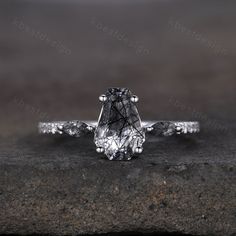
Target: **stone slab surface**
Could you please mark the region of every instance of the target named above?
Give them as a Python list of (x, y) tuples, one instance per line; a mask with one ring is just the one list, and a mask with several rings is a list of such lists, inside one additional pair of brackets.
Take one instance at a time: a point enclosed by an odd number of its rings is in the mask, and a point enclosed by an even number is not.
[[(60, 235), (117, 232), (175, 232), (196, 235), (236, 236), (236, 111), (235, 107), (236, 95), (235, 67), (236, 63), (235, 1), (158, 1), (80, 1), (76, 3), (72, 1), (2, 1), (0, 6), (0, 234), (47, 234)], [(140, 97), (139, 110), (142, 119), (193, 120), (201, 120), (202, 132), (194, 137), (150, 138), (140, 158), (127, 162), (109, 162), (96, 153), (91, 136), (84, 139), (42, 137), (37, 134), (37, 122), (50, 120), (97, 119), (100, 107), (97, 97), (111, 86), (128, 87)]]
[(190, 233), (194, 235), (234, 235), (236, 223), (235, 211), (236, 207), (235, 149), (235, 128), (234, 135), (226, 135), (223, 140), (212, 133), (199, 135), (195, 137), (176, 137), (160, 139), (149, 139), (145, 146), (145, 151), (140, 157), (129, 162), (114, 162), (103, 159), (101, 155), (96, 154), (91, 138), (83, 139), (42, 137), (35, 135), (29, 135), (1, 141), (0, 176), (0, 200), (1, 207), (0, 218), (0, 233), (14, 233), (27, 234), (32, 233), (45, 234), (45, 233), (62, 235), (70, 234), (119, 232), (133, 231), (138, 232), (175, 232)]

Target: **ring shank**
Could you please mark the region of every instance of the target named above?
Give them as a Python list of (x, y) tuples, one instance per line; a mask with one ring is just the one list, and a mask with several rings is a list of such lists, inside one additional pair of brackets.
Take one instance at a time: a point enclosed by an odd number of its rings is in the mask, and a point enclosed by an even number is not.
[(200, 132), (200, 123), (196, 121), (146, 121), (148, 122), (143, 122), (143, 127), (146, 128), (147, 131), (155, 135), (166, 136), (170, 136), (176, 134), (189, 134), (196, 133)]
[[(152, 134), (156, 135), (169, 136), (175, 134), (179, 134), (198, 133), (200, 130), (200, 126), (199, 122), (195, 121), (143, 121), (142, 126), (146, 132), (150, 132)], [(76, 121), (66, 121), (44, 122), (40, 122), (38, 126), (39, 130), (39, 133), (46, 134), (61, 134), (65, 133), (71, 135), (69, 136), (74, 136), (79, 137), (81, 133), (90, 132), (94, 131), (97, 126), (97, 121), (80, 121), (74, 120)]]

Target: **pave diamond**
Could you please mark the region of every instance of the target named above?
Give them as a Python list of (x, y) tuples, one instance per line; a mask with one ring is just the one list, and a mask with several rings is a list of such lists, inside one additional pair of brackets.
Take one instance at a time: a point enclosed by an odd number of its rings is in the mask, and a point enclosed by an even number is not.
[(110, 160), (127, 160), (131, 159), (134, 155), (137, 147), (142, 147), (142, 145), (145, 140), (145, 135), (143, 130), (141, 126), (141, 122), (136, 105), (131, 101), (132, 94), (129, 89), (123, 88), (110, 88), (106, 93), (107, 100), (104, 102), (98, 122), (98, 125), (95, 131), (95, 135), (94, 140), (97, 147), (101, 147), (104, 149), (105, 153)]

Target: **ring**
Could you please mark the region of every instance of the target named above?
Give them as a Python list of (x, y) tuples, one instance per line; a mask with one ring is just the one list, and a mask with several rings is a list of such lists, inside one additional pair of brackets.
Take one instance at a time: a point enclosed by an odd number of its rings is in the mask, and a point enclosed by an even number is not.
[(94, 142), (96, 146), (96, 151), (99, 153), (105, 153), (105, 154), (109, 160), (129, 160), (143, 151), (143, 144), (146, 139), (146, 134), (149, 134), (157, 136), (169, 136), (179, 134), (198, 133), (200, 130), (200, 126), (199, 122), (195, 121), (141, 121), (136, 104), (139, 100), (137, 96), (132, 94), (130, 90), (126, 88), (109, 88), (106, 93), (100, 96), (99, 99), (102, 103), (102, 109), (98, 121), (80, 121), (76, 120), (70, 121), (40, 122), (39, 125), (39, 133), (46, 134), (64, 134), (75, 137), (80, 137), (90, 133), (94, 134)]

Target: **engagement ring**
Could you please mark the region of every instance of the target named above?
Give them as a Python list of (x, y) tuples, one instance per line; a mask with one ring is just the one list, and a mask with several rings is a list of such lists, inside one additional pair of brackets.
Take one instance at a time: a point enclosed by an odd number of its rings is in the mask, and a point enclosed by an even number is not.
[(45, 134), (64, 134), (75, 137), (80, 137), (90, 133), (94, 133), (94, 142), (97, 148), (96, 149), (98, 153), (105, 153), (105, 154), (109, 160), (129, 160), (143, 151), (143, 144), (146, 140), (145, 137), (147, 133), (158, 136), (169, 136), (179, 134), (196, 133), (200, 131), (200, 127), (199, 122), (193, 121), (141, 121), (136, 104), (138, 101), (138, 97), (132, 94), (130, 90), (126, 88), (110, 88), (107, 92), (99, 97), (99, 100), (103, 103), (98, 121), (77, 121), (79, 120), (69, 121), (41, 122), (39, 124), (39, 132)]

